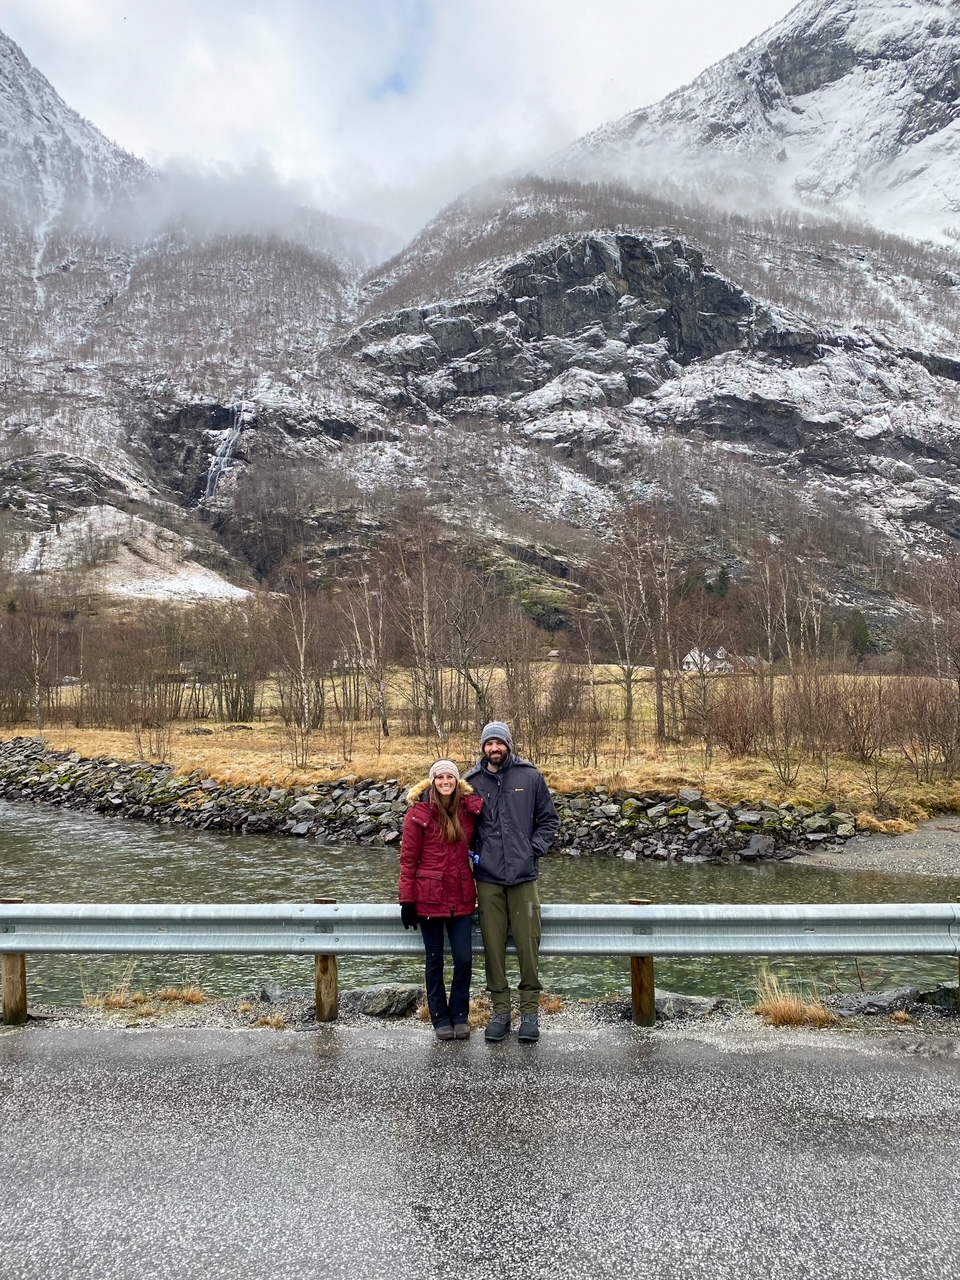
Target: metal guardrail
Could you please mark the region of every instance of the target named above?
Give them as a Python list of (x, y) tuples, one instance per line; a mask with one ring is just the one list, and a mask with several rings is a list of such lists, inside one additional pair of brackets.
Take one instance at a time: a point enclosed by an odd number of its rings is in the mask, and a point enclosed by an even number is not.
[[(298, 954), (316, 956), (317, 1017), (323, 1021), (336, 1019), (338, 955), (423, 954), (419, 932), (402, 929), (396, 904), (43, 904), (1, 903), (0, 908), (0, 952), (2, 956), (4, 1022), (26, 1020), (26, 955), (51, 953)], [(653, 957), (685, 955), (960, 955), (960, 907), (956, 904), (908, 904), (638, 905), (592, 904), (544, 904), (541, 955), (631, 956), (635, 1021), (653, 1023)], [(474, 930), (473, 951), (483, 950), (478, 928)]]
[[(843, 904), (705, 905), (545, 904), (542, 908), (542, 955), (714, 955), (889, 954), (960, 955), (960, 906), (953, 904)], [(0, 952), (59, 953), (405, 954), (422, 954), (419, 932), (403, 930), (395, 904), (130, 904), (0, 904)], [(478, 928), (474, 930), (474, 951), (483, 950)]]

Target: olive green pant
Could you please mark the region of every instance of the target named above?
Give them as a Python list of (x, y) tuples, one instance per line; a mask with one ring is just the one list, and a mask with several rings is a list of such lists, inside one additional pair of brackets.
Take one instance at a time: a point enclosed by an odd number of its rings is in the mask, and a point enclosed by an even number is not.
[(531, 881), (509, 886), (477, 881), (477, 888), (480, 926), (483, 939), (486, 983), (495, 1013), (510, 1012), (511, 1003), (506, 968), (506, 951), (508, 934), (512, 934), (516, 948), (520, 971), (519, 1002), (521, 1013), (538, 1013), (541, 985), (538, 972), (539, 949), (541, 938), (541, 918), (537, 882)]

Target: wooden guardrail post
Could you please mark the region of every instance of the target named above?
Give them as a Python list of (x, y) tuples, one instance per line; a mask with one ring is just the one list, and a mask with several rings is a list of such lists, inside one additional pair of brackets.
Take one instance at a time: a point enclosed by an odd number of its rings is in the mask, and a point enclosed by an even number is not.
[[(324, 955), (316, 954), (315, 959), (315, 991), (316, 1021), (321, 1022), (337, 1021), (339, 992), (338, 981), (338, 962), (336, 954)], [(333, 904), (337, 900), (329, 897), (318, 897), (314, 899), (316, 904)]]
[[(4, 953), (0, 959), (0, 975), (2, 982), (3, 1025), (23, 1025), (27, 1020), (27, 998), (26, 955), (22, 953)], [(0, 903), (21, 903), (23, 898), (2, 898)]]
[[(650, 1027), (656, 1024), (654, 960), (652, 956), (640, 955), (632, 955), (631, 960), (631, 984), (632, 1020), (635, 1025)], [(651, 905), (651, 899), (630, 899), (630, 905)]]

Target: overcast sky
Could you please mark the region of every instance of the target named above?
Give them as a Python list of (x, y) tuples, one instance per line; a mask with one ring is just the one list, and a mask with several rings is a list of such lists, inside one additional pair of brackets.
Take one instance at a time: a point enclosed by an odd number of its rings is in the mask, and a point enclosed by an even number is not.
[(478, 180), (526, 166), (591, 129), (662, 97), (776, 22), (794, 6), (796, 0), (0, 0), (0, 25), (67, 102), (113, 140), (159, 167), (170, 164), (273, 171), (282, 181), (301, 184), (319, 205), (411, 234), (442, 205)]

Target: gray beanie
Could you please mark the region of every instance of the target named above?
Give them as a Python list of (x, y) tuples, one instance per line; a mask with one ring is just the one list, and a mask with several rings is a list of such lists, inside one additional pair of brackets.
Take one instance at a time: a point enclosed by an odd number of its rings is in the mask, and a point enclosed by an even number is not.
[(488, 740), (495, 738), (504, 742), (512, 752), (513, 748), (513, 739), (509, 728), (505, 723), (493, 721), (487, 724), (483, 729), (481, 735), (480, 747), (481, 751)]

